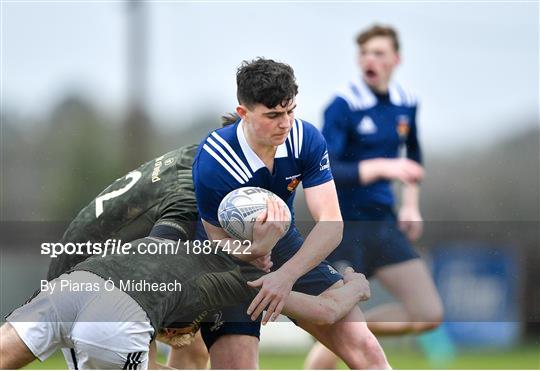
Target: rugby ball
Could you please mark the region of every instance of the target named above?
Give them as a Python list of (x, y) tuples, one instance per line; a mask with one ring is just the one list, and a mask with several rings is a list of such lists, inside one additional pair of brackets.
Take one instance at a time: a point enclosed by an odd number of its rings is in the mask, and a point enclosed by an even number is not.
[[(256, 219), (266, 208), (267, 199), (270, 197), (277, 199), (286, 210), (288, 212), (289, 220), (291, 216), (290, 211), (286, 203), (279, 197), (272, 192), (262, 188), (256, 187), (243, 187), (234, 190), (227, 194), (220, 203), (218, 210), (218, 219), (223, 229), (232, 237), (241, 240), (253, 240), (253, 226)], [(287, 232), (290, 226), (290, 222), (285, 227)]]

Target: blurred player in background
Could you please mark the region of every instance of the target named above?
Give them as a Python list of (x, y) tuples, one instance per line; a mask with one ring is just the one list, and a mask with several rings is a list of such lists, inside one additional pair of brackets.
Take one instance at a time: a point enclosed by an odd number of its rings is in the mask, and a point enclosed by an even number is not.
[[(225, 240), (230, 238), (218, 222), (218, 207), (224, 196), (234, 189), (247, 186), (256, 186), (272, 191), (290, 207), (292, 218), (290, 230), (279, 229), (280, 221), (286, 222), (284, 213), (269, 216), (266, 233), (253, 233), (253, 246), (272, 247), (273, 271), (253, 283), (260, 291), (251, 304), (224, 314), (222, 326), (212, 328), (202, 325), (203, 337), (209, 349), (212, 367), (222, 369), (258, 369), (258, 340), (261, 321), (252, 322), (266, 309), (263, 322), (274, 320), (283, 308), (284, 300), (291, 290), (316, 295), (341, 286), (341, 275), (323, 260), (340, 242), (342, 235), (342, 220), (324, 139), (314, 126), (294, 117), (295, 101), (298, 90), (293, 70), (290, 66), (268, 59), (261, 58), (242, 64), (237, 72), (237, 117), (233, 117), (230, 125), (212, 132), (201, 143), (193, 165), (193, 175), (197, 205), (204, 229), (198, 227), (198, 239)], [(351, 368), (389, 368), (385, 355), (376, 339), (367, 327), (360, 309), (356, 307), (342, 320), (332, 325), (321, 326), (307, 321), (298, 321), (299, 325), (339, 354)], [(305, 240), (295, 226), (293, 204), (296, 188), (301, 182), (304, 188), (306, 202), (316, 224)]]
[[(359, 50), (359, 65), (361, 74), (338, 92), (324, 112), (323, 134), (326, 139), (342, 213), (345, 222), (344, 237), (340, 245), (328, 258), (335, 266), (350, 266), (369, 277), (374, 276), (393, 294), (397, 302), (375, 307), (365, 313), (369, 328), (377, 335), (392, 335), (421, 332), (437, 327), (443, 316), (442, 304), (428, 269), (410, 244), (422, 235), (422, 219), (419, 209), (419, 184), (423, 177), (422, 156), (416, 127), (417, 103), (415, 96), (406, 89), (391, 80), (392, 74), (400, 62), (398, 35), (393, 28), (375, 25), (359, 34), (356, 40)], [(306, 361), (306, 368), (336, 368), (337, 357), (321, 344), (317, 342)], [(394, 198), (391, 181), (401, 181), (403, 189), (401, 207), (397, 217), (394, 213)], [(406, 147), (406, 158), (400, 158), (400, 148)]]

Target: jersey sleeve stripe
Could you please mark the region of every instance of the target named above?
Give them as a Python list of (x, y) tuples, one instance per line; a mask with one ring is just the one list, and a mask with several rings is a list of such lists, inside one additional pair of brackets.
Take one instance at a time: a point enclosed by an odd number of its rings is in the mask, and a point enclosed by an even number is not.
[(206, 143), (203, 145), (203, 149), (204, 149), (213, 157), (231, 174), (240, 184), (244, 184), (246, 182), (234, 172), (223, 159), (221, 159)]
[(249, 179), (250, 177), (251, 179), (252, 175), (251, 173), (248, 169), (244, 162), (240, 159), (236, 153), (228, 143), (219, 135), (215, 132), (214, 133), (213, 131), (212, 136), (216, 138), (222, 145), (232, 156), (240, 166)]
[(227, 162), (229, 165), (233, 167), (236, 172), (244, 181), (248, 181), (250, 179), (230, 157), (221, 146), (212, 139), (213, 138), (208, 137), (207, 139), (207, 143), (210, 143), (221, 155)]
[(300, 119), (297, 120), (298, 130), (298, 144), (299, 142), (298, 152), (299, 156), (301, 154), (303, 139), (303, 121)]
[(298, 158), (299, 153), (298, 152), (298, 130), (297, 123), (296, 121), (293, 125), (292, 129), (293, 133), (292, 136), (293, 140), (294, 156), (296, 158)]

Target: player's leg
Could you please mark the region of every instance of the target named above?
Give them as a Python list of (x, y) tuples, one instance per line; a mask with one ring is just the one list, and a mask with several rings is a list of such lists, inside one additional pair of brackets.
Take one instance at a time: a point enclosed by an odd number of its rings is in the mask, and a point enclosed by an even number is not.
[(358, 307), (355, 307), (347, 316), (338, 322), (332, 325), (316, 325), (309, 323), (299, 322), (299, 325), (311, 334), (319, 341), (335, 353), (352, 369), (388, 369), (390, 368), (383, 350), (378, 341), (368, 328), (362, 313)]
[(9, 323), (5, 323), (0, 328), (0, 369), (18, 369), (25, 366), (36, 358), (18, 334), (14, 327)]
[(172, 348), (167, 361), (167, 366), (177, 369), (208, 369), (209, 354), (199, 330), (195, 336), (193, 343), (188, 346), (179, 348), (175, 347)]
[[(54, 293), (44, 292), (36, 292), (32, 298), (24, 305), (18, 308), (6, 317), (7, 322), (1, 327), (0, 344), (0, 360), (3, 368), (18, 368), (22, 367), (36, 358), (43, 362), (60, 346), (64, 345), (63, 331), (65, 327), (63, 321), (72, 322), (76, 317), (76, 309), (62, 298), (57, 289)], [(63, 306), (63, 311), (56, 310), (59, 306)]]
[(147, 369), (148, 363), (149, 347), (154, 331), (147, 314), (131, 296), (115, 287), (111, 291), (105, 290), (105, 281), (100, 277), (89, 272), (77, 271), (71, 274), (71, 282), (84, 282), (99, 285), (100, 290), (93, 292), (93, 296), (79, 310), (76, 320), (70, 330), (69, 337), (74, 347), (73, 362), (78, 369)]
[(223, 309), (213, 314), (213, 322), (205, 322), (201, 323), (201, 333), (210, 355), (210, 365), (212, 369), (257, 369), (259, 356), (258, 349), (260, 333), (260, 321), (252, 321), (246, 312), (249, 304), (245, 304)]
[(427, 331), (435, 328), (441, 323), (443, 316), (443, 308), (441, 300), (429, 271), (422, 259), (417, 258), (379, 268), (374, 274), (399, 302), (376, 307), (365, 313), (370, 328), (374, 333), (384, 335)]
[(223, 335), (218, 338), (210, 349), (211, 369), (258, 369), (259, 365), (258, 364), (259, 355), (258, 350), (259, 340), (257, 337), (249, 335)]

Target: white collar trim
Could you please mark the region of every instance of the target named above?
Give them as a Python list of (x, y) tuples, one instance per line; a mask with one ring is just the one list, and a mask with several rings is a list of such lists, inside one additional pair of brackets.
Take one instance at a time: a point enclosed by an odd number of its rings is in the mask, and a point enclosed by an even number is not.
[[(237, 127), (236, 134), (241, 148), (244, 155), (245, 156), (252, 171), (254, 173), (261, 168), (265, 167), (264, 163), (249, 145), (243, 131), (243, 120), (241, 120)], [(288, 157), (286, 142), (285, 142), (280, 145), (277, 148), (274, 158), (281, 158)]]

